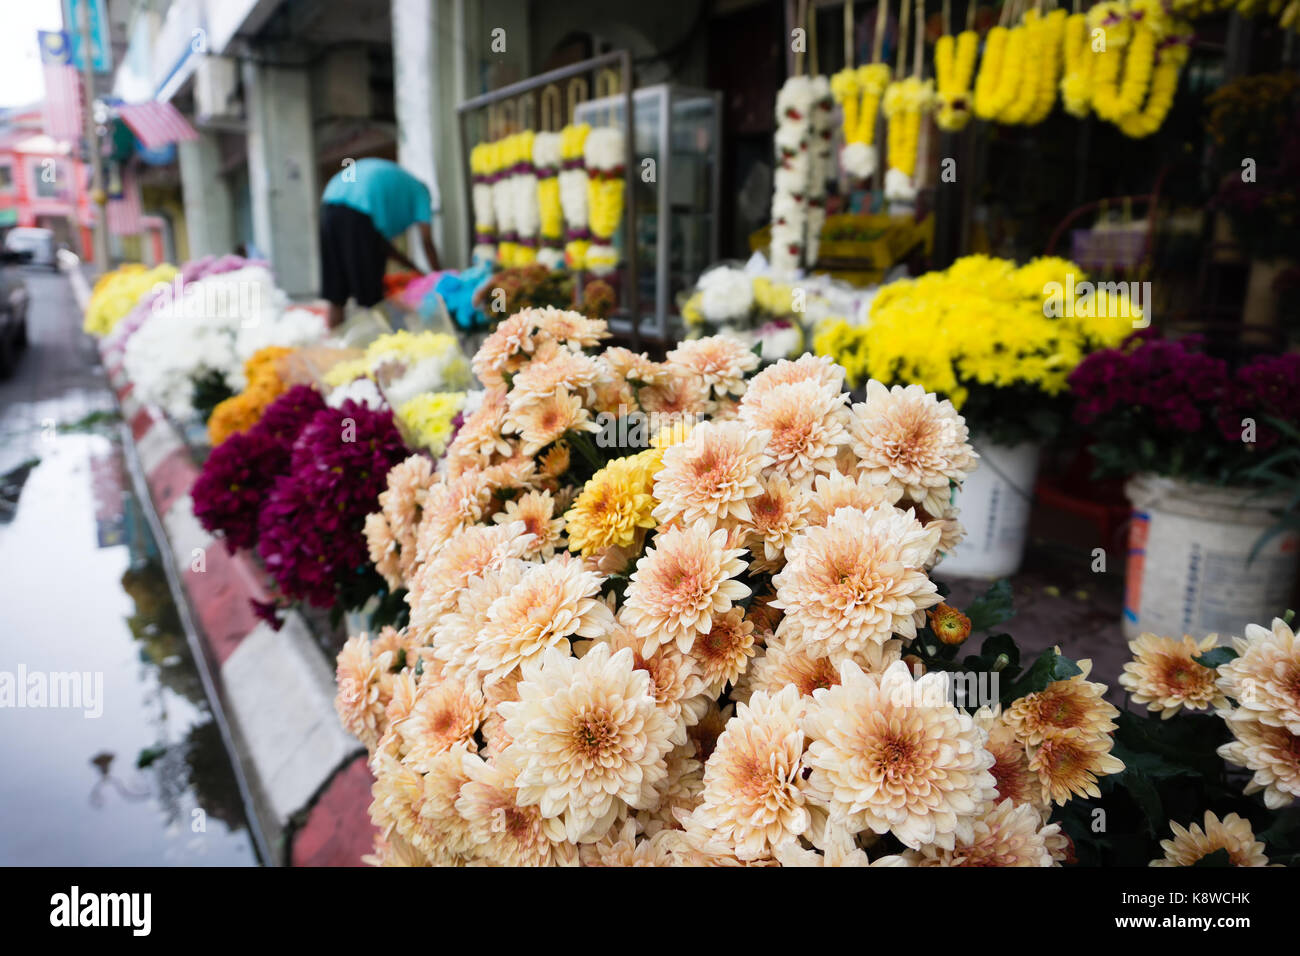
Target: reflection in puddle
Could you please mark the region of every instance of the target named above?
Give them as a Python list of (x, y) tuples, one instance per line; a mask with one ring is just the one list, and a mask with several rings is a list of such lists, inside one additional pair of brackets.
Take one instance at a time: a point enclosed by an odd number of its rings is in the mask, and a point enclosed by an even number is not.
[(257, 861), (230, 763), (208, 705), (152, 540), (124, 476), (116, 424), (99, 417), (71, 428), (46, 429), (40, 436), (39, 453), (0, 477), (0, 619), (0, 671), (91, 672), (103, 679), (103, 716), (93, 720), (73, 708), (0, 709), (0, 827), (0, 865), (255, 865)]

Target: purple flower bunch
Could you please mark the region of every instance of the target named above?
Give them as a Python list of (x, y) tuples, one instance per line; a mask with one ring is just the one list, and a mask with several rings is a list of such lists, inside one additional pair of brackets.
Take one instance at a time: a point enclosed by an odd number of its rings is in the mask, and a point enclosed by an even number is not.
[(275, 480), (274, 486), (258, 517), (258, 550), (267, 568), (285, 595), (323, 607), (358, 603), (369, 595), (357, 589), (370, 563), (362, 529), (367, 515), (376, 508), (377, 496), (385, 489), (388, 470), (409, 455), (388, 409), (376, 410), (348, 399), (338, 408), (324, 408), (315, 414), (294, 442), (289, 469)]
[(1070, 375), (1069, 382), (1076, 399), (1075, 417), (1081, 424), (1090, 425), (1115, 412), (1139, 412), (1149, 416), (1152, 425), (1158, 429), (1172, 429), (1187, 433), (1197, 432), (1214, 420), (1211, 411), (1222, 397), (1230, 381), (1229, 366), (1225, 361), (1202, 353), (1202, 338), (1194, 336), (1175, 341), (1160, 338), (1149, 329), (1130, 336), (1118, 348), (1097, 351), (1087, 356)]
[(321, 397), (311, 386), (299, 385), (289, 390), (269, 406), (260, 421), (247, 431), (234, 434), (212, 451), (191, 491), (194, 513), (206, 530), (222, 536), (229, 552), (239, 548), (252, 548), (257, 545), (259, 513), (278, 478), (290, 470), (294, 442), (313, 417), (326, 407)]
[(1248, 471), (1260, 462), (1260, 453), (1276, 446), (1282, 438), (1276, 421), (1294, 427), (1300, 424), (1300, 354), (1260, 355), (1237, 366), (1204, 352), (1205, 342), (1199, 335), (1168, 341), (1149, 329), (1130, 336), (1119, 347), (1091, 353), (1068, 378), (1076, 401), (1074, 418), (1088, 429), (1093, 439), (1091, 450), (1105, 472), (1128, 474), (1147, 470), (1221, 484), (1250, 482), (1254, 476)]

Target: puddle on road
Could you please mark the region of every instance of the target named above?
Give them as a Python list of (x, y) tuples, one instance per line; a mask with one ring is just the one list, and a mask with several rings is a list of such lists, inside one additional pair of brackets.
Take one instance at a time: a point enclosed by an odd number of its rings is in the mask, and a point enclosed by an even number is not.
[[(32, 458), (0, 478), (0, 767), (0, 865), (255, 865), (257, 861), (230, 763), (208, 705), (148, 530), (125, 478), (115, 423), (105, 420), (45, 431)], [(48, 707), (59, 688), (69, 706)]]

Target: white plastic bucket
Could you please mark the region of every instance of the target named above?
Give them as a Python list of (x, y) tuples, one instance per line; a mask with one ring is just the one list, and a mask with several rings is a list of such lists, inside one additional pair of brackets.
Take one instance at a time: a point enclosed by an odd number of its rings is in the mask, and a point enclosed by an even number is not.
[(1277, 535), (1264, 544), (1252, 562), (1247, 561), (1258, 539), (1276, 520), (1269, 510), (1285, 505), (1285, 498), (1263, 497), (1248, 489), (1207, 486), (1151, 475), (1141, 475), (1132, 479), (1125, 488), (1133, 507), (1128, 549), (1123, 627), (1129, 639), (1145, 631), (1165, 636), (1220, 634), (1221, 638), (1242, 634), (1246, 623), (1266, 624), (1287, 609), (1296, 575), (1300, 536), (1293, 532)]
[(938, 576), (996, 579), (1014, 574), (1020, 567), (1026, 544), (1034, 486), (1040, 458), (1040, 446), (1034, 443), (1006, 446), (973, 442), (980, 457), (977, 467), (953, 497), (966, 535), (953, 552), (944, 556), (937, 569)]

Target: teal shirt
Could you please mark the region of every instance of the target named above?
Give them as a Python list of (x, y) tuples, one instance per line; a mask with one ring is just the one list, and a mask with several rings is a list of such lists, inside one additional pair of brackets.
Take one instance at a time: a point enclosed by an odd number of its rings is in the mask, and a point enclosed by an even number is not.
[(324, 191), (321, 202), (345, 205), (369, 216), (378, 231), (388, 239), (392, 239), (406, 231), (414, 223), (431, 221), (430, 193), (426, 185), (392, 161), (375, 158), (363, 158), (332, 176)]

